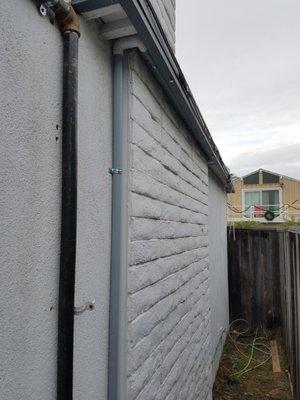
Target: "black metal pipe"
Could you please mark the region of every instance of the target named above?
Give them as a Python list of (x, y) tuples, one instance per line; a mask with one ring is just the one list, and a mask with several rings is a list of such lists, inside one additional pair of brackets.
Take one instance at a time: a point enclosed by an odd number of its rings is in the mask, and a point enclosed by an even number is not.
[(62, 144), (62, 193), (61, 238), (60, 270), (59, 287), (58, 333), (57, 400), (72, 400), (73, 396), (73, 353), (74, 331), (74, 306), (75, 284), (76, 246), (77, 212), (77, 114), (78, 92), (78, 50), (79, 36), (78, 32), (72, 31), (67, 31), (63, 33), (63, 45), (64, 49), (63, 66), (63, 121)]

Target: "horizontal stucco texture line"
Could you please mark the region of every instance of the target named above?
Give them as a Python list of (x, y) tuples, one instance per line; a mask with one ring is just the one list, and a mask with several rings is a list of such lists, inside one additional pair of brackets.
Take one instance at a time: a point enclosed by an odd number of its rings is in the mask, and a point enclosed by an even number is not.
[(130, 178), (131, 191), (135, 193), (141, 194), (148, 197), (175, 205), (178, 205), (188, 210), (208, 215), (207, 204), (192, 198), (188, 195), (179, 190), (162, 183), (157, 179), (153, 177), (149, 174), (146, 174), (135, 169), (131, 169)]
[[(179, 303), (167, 314), (163, 324), (157, 324), (150, 330), (150, 334), (144, 336), (136, 343), (133, 342), (130, 337), (129, 345), (134, 348), (135, 351), (130, 352), (130, 364), (129, 373), (132, 374), (138, 370), (138, 369), (149, 357), (159, 347), (162, 354), (165, 357), (176, 342), (182, 335), (186, 328), (194, 319), (194, 311), (199, 310), (203, 315), (206, 309), (205, 307), (201, 308), (200, 309), (199, 304), (202, 300), (202, 296), (196, 293), (196, 290), (192, 290), (190, 294), (187, 290), (185, 301)], [(202, 290), (202, 295), (206, 295), (207, 286), (207, 282), (194, 280), (194, 284), (193, 289)], [(163, 340), (156, 340), (160, 337)]]
[(183, 222), (178, 222), (148, 219), (142, 218), (136, 218), (132, 217), (130, 223), (131, 240), (134, 241), (140, 240), (161, 239), (181, 238), (188, 237), (207, 236), (207, 226), (205, 225), (195, 224)]
[(150, 0), (150, 1), (157, 16), (168, 41), (173, 49), (175, 49), (175, 39), (176, 41), (175, 32), (175, 27), (176, 29), (175, 22), (176, 22), (175, 17), (175, 0)]
[(128, 289), (130, 293), (136, 293), (146, 287), (152, 285), (161, 280), (183, 269), (191, 264), (200, 260), (203, 260), (208, 257), (208, 249), (204, 247), (198, 248), (178, 254), (173, 254), (169, 257), (161, 258), (142, 264), (133, 266), (129, 268), (129, 274), (130, 276)]
[(132, 163), (131, 167), (137, 171), (150, 176), (161, 183), (166, 185), (183, 194), (188, 196), (197, 201), (201, 201), (205, 205), (207, 205), (207, 194), (202, 192), (194, 186), (188, 181), (182, 178), (179, 171), (174, 171), (173, 165), (175, 164), (175, 160), (170, 162), (170, 166), (162, 163), (156, 159), (149, 153), (138, 146), (132, 144)]
[[(167, 103), (159, 105), (157, 101), (164, 101), (164, 97), (157, 96), (151, 101), (148, 99), (153, 95), (153, 90), (149, 88), (149, 84), (145, 85), (145, 93), (140, 93), (140, 91), (132, 89), (132, 104), (133, 112), (137, 115), (134, 119), (134, 125), (135, 129), (140, 127), (148, 133), (152, 138), (160, 143), (161, 147), (156, 149), (157, 155), (161, 154), (165, 155), (162, 161), (166, 162), (165, 157), (167, 156), (163, 150), (167, 151), (177, 158), (172, 160), (177, 164), (179, 161), (187, 169), (194, 174), (204, 172), (200, 175), (207, 186), (208, 180), (206, 172), (206, 164), (204, 159), (199, 156), (199, 147), (191, 148), (191, 143), (190, 134), (185, 128), (181, 121), (176, 118), (170, 113), (170, 109)], [(140, 132), (135, 137), (137, 140), (136, 144), (140, 143), (151, 148), (152, 141), (148, 138), (146, 143), (144, 137), (141, 141), (140, 136), (144, 132)], [(142, 84), (141, 80), (137, 74), (132, 79), (132, 84), (137, 85)]]
[(170, 105), (159, 86), (136, 53), (129, 55), (129, 115), (129, 241), (127, 314), (128, 326), (128, 397), (132, 400), (207, 399), (211, 392), (211, 320), (208, 233), (208, 167), (199, 147)]
[(190, 210), (186, 209), (186, 208), (163, 201), (155, 199), (142, 194), (131, 192), (132, 215), (131, 213), (132, 218), (141, 218), (166, 221), (184, 222), (189, 223), (196, 224), (207, 225), (208, 220), (208, 216), (205, 214)]

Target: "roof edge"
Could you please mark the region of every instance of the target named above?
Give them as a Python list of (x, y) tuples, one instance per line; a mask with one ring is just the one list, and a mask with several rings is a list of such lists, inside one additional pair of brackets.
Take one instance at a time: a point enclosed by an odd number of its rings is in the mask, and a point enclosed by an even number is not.
[(73, 0), (73, 5), (76, 11), (81, 13), (119, 3), (123, 8), (142, 41), (147, 49), (147, 52), (143, 54), (153, 74), (162, 86), (170, 102), (193, 135), (201, 148), (208, 162), (208, 166), (219, 178), (228, 192), (235, 191), (232, 184), (230, 174), (223, 161), (216, 145), (202, 116), (172, 49), (166, 37), (159, 21), (155, 13), (148, 0)]

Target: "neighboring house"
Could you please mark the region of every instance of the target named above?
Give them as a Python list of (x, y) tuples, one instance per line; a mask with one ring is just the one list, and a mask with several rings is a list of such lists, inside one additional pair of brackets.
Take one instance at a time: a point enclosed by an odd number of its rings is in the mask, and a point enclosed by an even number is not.
[[(263, 169), (259, 169), (241, 178), (234, 177), (233, 182), (235, 192), (228, 194), (228, 217), (229, 221), (240, 220), (254, 220), (264, 222), (271, 220), (274, 222), (281, 222), (285, 220), (291, 220), (300, 221), (300, 181), (292, 178), (269, 171)], [(265, 212), (272, 212), (267, 214)]]
[[(74, 174), (71, 188), (61, 177), (73, 170), (76, 160), (75, 144), (67, 148), (75, 157), (69, 165), (65, 160), (62, 168), (61, 152), (66, 144), (66, 126), (76, 121), (65, 117), (67, 112), (74, 114), (72, 106), (66, 108), (62, 122), (62, 79), (76, 68), (76, 52), (72, 53), (72, 62), (63, 67), (62, 38), (58, 28), (40, 15), (33, 0), (2, 0), (0, 5), (1, 155), (1, 279), (0, 398), (7, 400), (71, 400), (112, 400), (204, 400), (212, 398), (212, 386), (228, 325), (226, 209), (226, 193), (232, 190), (230, 177), (204, 122), (173, 54), (175, 33), (175, 0), (154, 0), (149, 3), (142, 0), (75, 0), (71, 3), (80, 15), (78, 119), (78, 186)], [(60, 232), (66, 217), (61, 215), (61, 208), (75, 220), (73, 200), (62, 202), (61, 194), (66, 192), (73, 199), (78, 194), (77, 225)], [(65, 253), (76, 244), (76, 266), (75, 311), (73, 302), (75, 254)], [(64, 93), (69, 99), (77, 83), (65, 87)], [(66, 249), (60, 244), (67, 235), (72, 236)], [(76, 24), (65, 35), (76, 33)], [(73, 342), (73, 317), (75, 312), (75, 321)], [(52, 7), (58, 0), (47, 2)]]

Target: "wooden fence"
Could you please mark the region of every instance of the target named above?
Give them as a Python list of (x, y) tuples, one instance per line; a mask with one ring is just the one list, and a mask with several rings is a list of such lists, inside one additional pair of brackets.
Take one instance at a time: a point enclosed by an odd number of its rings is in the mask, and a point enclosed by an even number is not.
[(229, 231), (228, 240), (230, 311), (231, 320), (242, 318), (247, 320), (253, 329), (261, 325), (269, 329), (275, 328), (280, 322), (280, 295), (279, 238), (277, 230), (240, 229), (236, 229), (235, 232)]
[(294, 389), (294, 399), (300, 400), (300, 246), (300, 231), (288, 231), (280, 233), (280, 269), (281, 291), (281, 319), (282, 331), (289, 362), (291, 376)]
[(267, 228), (263, 229), (229, 229), (228, 237), (230, 317), (232, 321), (239, 318), (245, 318), (254, 330), (257, 326), (262, 326), (268, 329), (272, 329), (281, 326), (282, 332), (287, 353), (294, 390), (294, 399), (300, 400), (300, 230), (283, 230)]

